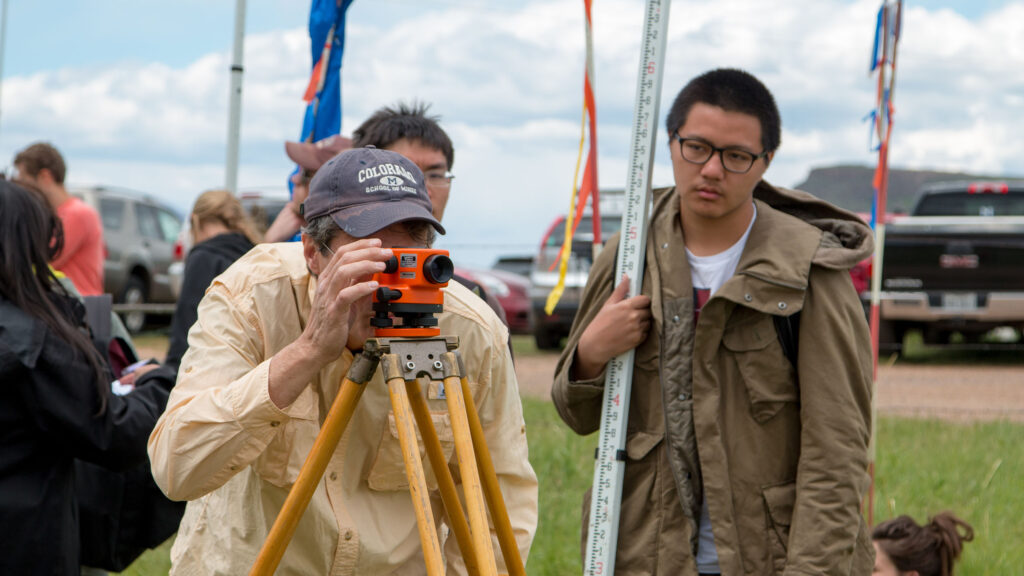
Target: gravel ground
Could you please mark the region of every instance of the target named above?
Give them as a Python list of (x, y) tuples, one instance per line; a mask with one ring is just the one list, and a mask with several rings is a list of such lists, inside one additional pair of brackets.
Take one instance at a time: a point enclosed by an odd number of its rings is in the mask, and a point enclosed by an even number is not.
[[(961, 421), (992, 420), (1005, 419), (1024, 423), (1024, 359), (1019, 366), (956, 365), (922, 365), (903, 364), (880, 368), (877, 395), (877, 407), (880, 414), (938, 418)], [(516, 357), (516, 369), (521, 393), (532, 397), (549, 398), (551, 383), (557, 359), (555, 353)]]

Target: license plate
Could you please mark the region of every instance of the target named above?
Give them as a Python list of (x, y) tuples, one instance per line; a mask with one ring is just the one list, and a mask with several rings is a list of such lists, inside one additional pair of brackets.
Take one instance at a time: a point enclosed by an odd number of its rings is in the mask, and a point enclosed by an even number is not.
[(977, 297), (976, 293), (946, 293), (942, 295), (942, 307), (947, 310), (977, 310)]

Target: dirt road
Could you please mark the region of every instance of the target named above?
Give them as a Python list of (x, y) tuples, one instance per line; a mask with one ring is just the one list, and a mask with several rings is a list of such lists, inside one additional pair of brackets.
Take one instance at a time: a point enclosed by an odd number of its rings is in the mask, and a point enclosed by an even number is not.
[[(961, 421), (1006, 419), (1024, 423), (1024, 364), (1012, 366), (968, 365), (921, 365), (901, 364), (879, 369), (879, 380), (876, 398), (879, 414), (939, 418)], [(548, 399), (557, 358), (555, 354), (516, 357), (516, 368), (521, 394)]]

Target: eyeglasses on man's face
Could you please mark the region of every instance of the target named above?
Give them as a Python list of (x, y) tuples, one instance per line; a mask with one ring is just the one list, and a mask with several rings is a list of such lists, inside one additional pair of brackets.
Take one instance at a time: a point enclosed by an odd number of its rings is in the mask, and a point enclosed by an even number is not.
[(452, 181), (455, 177), (455, 175), (449, 171), (439, 170), (431, 170), (424, 173), (426, 186), (434, 188), (441, 189), (450, 187)]
[(699, 138), (683, 138), (674, 133), (673, 139), (678, 141), (682, 158), (693, 164), (702, 165), (708, 162), (716, 152), (719, 153), (723, 168), (729, 172), (739, 174), (747, 173), (756, 161), (769, 155), (767, 150), (759, 154), (755, 154), (742, 148), (732, 147), (718, 148)]

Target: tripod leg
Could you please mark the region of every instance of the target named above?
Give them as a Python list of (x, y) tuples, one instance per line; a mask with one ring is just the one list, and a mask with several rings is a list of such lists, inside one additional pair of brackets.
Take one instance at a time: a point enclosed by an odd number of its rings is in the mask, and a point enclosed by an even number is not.
[(356, 408), (365, 386), (375, 371), (379, 362), (379, 355), (371, 355), (364, 352), (356, 360), (350, 368), (326, 417), (323, 425), (298, 476), (279, 513), (250, 572), (250, 576), (268, 576), (274, 573), (316, 488), (319, 484), (328, 463)]
[[(494, 523), (500, 546), (509, 576), (525, 576), (525, 570), (509, 519), (507, 508), (501, 493), (492, 459), (485, 440), (481, 423), (474, 403), (470, 400), (465, 402), (474, 449), (480, 470), (484, 493)], [(472, 399), (468, 379), (463, 375), (461, 379), (461, 389), (465, 398)], [(461, 370), (461, 356), (458, 361)]]
[(472, 576), (479, 576), (479, 567), (471, 538), (470, 527), (460, 502), (454, 481), (432, 421), (427, 404), (417, 380), (406, 380), (406, 387), (411, 406), (423, 439), (427, 454), (436, 477), (444, 506), (463, 557), (468, 573)]
[(444, 379), (447, 402), (455, 439), (455, 443), (466, 501), (474, 546), (481, 569), (486, 575), (496, 575), (497, 571), (479, 474), (479, 470), (474, 452), (472, 438), (467, 415), (467, 404), (461, 386), (455, 353), (447, 352), (442, 357), (446, 375), (451, 374)]
[(393, 354), (386, 354), (383, 358), (384, 374), (386, 378), (405, 464), (406, 471), (415, 512), (428, 575), (433, 576), (443, 576), (444, 572), (443, 560), (436, 531), (434, 526), (429, 494), (413, 421), (409, 399), (397, 356)]

